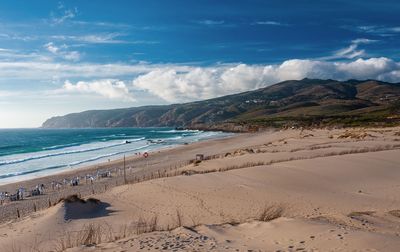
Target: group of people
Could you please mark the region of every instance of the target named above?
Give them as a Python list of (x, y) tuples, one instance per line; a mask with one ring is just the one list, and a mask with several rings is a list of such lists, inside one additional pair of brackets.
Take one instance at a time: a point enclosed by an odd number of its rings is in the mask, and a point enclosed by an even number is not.
[[(34, 196), (43, 195), (45, 192), (45, 184), (39, 184), (29, 191), (22, 187), (16, 190), (14, 194), (7, 192), (0, 192), (0, 203), (3, 204), (6, 200), (13, 201), (17, 201), (22, 200), (26, 197), (30, 197)], [(51, 190), (60, 190), (64, 186), (79, 186), (81, 179), (79, 176), (78, 176), (71, 179), (64, 179), (62, 183), (55, 181), (51, 182)], [(93, 185), (94, 181), (100, 178), (109, 178), (112, 176), (111, 171), (98, 171), (96, 175), (88, 174), (82, 177), (84, 178), (86, 183), (90, 182)]]
[(7, 192), (0, 192), (0, 203), (3, 204), (6, 200), (13, 201), (17, 201), (22, 200), (26, 197), (30, 197), (44, 194), (45, 189), (45, 185), (43, 184), (37, 184), (33, 189), (29, 190), (29, 191), (24, 188), (18, 188), (14, 194)]

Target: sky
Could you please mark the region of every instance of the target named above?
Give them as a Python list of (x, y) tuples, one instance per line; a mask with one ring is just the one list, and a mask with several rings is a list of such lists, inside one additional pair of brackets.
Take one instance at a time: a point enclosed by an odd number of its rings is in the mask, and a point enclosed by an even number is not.
[(278, 0), (168, 0), (137, 0), (66, 0), (62, 1), (46, 0), (1, 0), (0, 5), (0, 128), (15, 128), (38, 127), (49, 117), (87, 110), (120, 108), (147, 105), (179, 103), (205, 99), (261, 88), (284, 80), (311, 78), (346, 80), (351, 79), (376, 79), (395, 83), (400, 82), (400, 1), (342, 0)]

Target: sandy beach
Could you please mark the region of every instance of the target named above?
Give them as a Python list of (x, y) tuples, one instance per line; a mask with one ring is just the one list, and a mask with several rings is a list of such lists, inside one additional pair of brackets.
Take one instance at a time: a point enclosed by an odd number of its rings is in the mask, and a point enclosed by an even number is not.
[[(151, 153), (149, 158), (133, 157), (126, 158), (126, 180), (123, 174), (123, 161), (119, 160), (33, 180), (1, 186), (0, 191), (13, 191), (20, 186), (29, 188), (41, 183), (46, 184), (45, 194), (15, 202), (6, 202), (1, 206), (0, 245), (5, 251), (167, 251), (397, 251), (400, 245), (400, 127), (393, 128), (315, 129), (302, 130), (298, 129), (278, 130), (241, 134), (228, 138), (205, 141)], [(97, 172), (97, 170), (112, 172), (113, 176), (96, 181), (92, 184), (83, 182), (77, 187), (65, 186), (59, 190), (51, 189), (50, 182)], [(75, 193), (85, 200), (73, 198), (61, 200)], [(204, 160), (195, 160), (196, 154), (204, 154)]]

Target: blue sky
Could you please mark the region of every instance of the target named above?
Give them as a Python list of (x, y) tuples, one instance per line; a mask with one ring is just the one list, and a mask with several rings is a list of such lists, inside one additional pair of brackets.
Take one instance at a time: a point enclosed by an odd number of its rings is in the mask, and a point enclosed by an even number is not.
[(166, 1), (101, 1), (4, 0), (0, 2), (0, 127), (38, 127), (47, 117), (90, 109), (100, 109), (183, 102), (209, 98), (263, 87), (283, 80), (304, 78), (365, 79), (371, 78), (400, 83), (400, 14), (400, 3), (396, 1), (346, 1), (342, 0), (322, 1), (301, 0), (285, 1), (208, 1), (204, 0)]

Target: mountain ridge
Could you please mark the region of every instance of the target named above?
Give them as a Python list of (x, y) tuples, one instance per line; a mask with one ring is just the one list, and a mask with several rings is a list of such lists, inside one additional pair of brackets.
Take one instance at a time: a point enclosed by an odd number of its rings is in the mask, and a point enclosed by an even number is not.
[[(315, 119), (364, 117), (371, 114), (379, 122), (393, 116), (397, 122), (400, 98), (400, 83), (391, 83), (374, 80), (352, 80), (344, 81), (312, 79), (306, 79), (300, 80), (288, 80), (266, 87), (255, 90), (205, 100), (179, 104), (145, 106), (107, 110), (91, 110), (54, 117), (47, 120), (43, 123), (42, 128), (72, 128), (127, 127), (153, 127), (168, 126), (194, 128), (211, 128), (225, 124), (234, 125), (253, 124), (271, 126), (281, 126), (288, 123), (292, 124), (299, 120), (303, 123)], [(284, 119), (282, 123), (269, 123), (278, 121)]]

